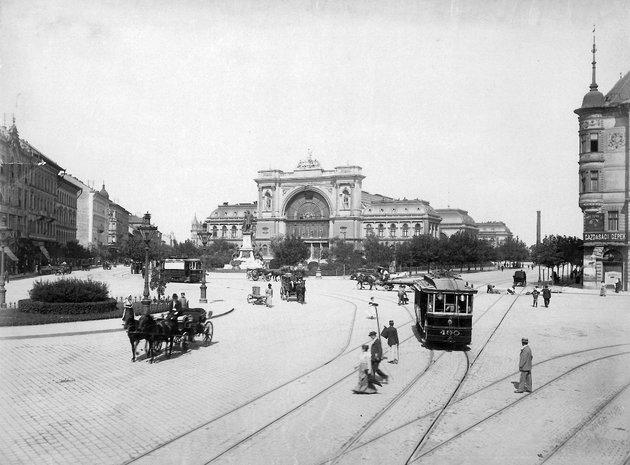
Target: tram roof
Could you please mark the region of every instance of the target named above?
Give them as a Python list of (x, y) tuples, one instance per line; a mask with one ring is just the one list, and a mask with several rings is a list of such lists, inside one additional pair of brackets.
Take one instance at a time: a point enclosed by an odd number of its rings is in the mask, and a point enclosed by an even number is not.
[(390, 282), (395, 285), (399, 285), (404, 284), (415, 288), (419, 290), (428, 291), (439, 291), (464, 293), (468, 293), (472, 294), (477, 293), (477, 290), (466, 287), (465, 284), (461, 278), (449, 277), (438, 277), (425, 275), (421, 277), (394, 278)]

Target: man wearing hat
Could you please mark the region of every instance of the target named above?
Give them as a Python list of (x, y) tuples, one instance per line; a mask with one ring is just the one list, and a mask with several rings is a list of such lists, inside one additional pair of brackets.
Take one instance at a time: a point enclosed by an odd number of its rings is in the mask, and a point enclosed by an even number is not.
[[(389, 327), (384, 327), (380, 335), (386, 339), (387, 339), (388, 347), (387, 357), (384, 358), (389, 358), (389, 363), (398, 364), (399, 342), (397, 330), (394, 326), (394, 321), (390, 319), (389, 323)], [(396, 351), (394, 354), (394, 345)]]
[(528, 345), (528, 338), (522, 338), (522, 348), (520, 354), (519, 368), (520, 374), (520, 379), (517, 390), (514, 393), (532, 392), (532, 378), (531, 373), (533, 356), (530, 348)]
[(371, 331), (368, 337), (372, 338), (371, 349), (371, 364), (372, 372), (374, 376), (378, 375), (382, 378), (384, 383), (387, 383), (388, 379), (388, 375), (387, 375), (379, 369), (379, 365), (383, 357), (382, 347), (380, 339), (375, 331)]

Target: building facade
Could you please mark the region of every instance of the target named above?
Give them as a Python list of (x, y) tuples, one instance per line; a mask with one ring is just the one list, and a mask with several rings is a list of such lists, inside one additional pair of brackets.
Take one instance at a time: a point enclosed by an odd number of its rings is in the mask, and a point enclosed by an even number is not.
[(477, 237), (480, 239), (486, 240), (496, 247), (504, 243), (509, 238), (513, 238), (513, 235), (511, 231), (503, 221), (490, 221), (488, 222), (477, 223), (478, 232)]
[(80, 245), (90, 250), (96, 250), (108, 244), (109, 224), (109, 196), (107, 192), (104, 188), (99, 191), (73, 176), (67, 176), (68, 180), (81, 190), (77, 200), (77, 231), (76, 238)]
[(442, 218), (440, 225), (440, 234), (449, 237), (458, 232), (464, 232), (478, 238), (479, 228), (473, 218), (469, 216), (466, 210), (448, 208), (450, 209), (436, 209), (436, 213)]
[(65, 180), (65, 170), (26, 141), (21, 139), (14, 121), (11, 127), (0, 127), (0, 213), (2, 221), (11, 232), (11, 238), (7, 244), (7, 256), (13, 261), (6, 266), (12, 273), (34, 271), (37, 265), (48, 263), (51, 259), (49, 250), (57, 248), (74, 239), (76, 232), (76, 199), (77, 189)]
[(630, 136), (630, 72), (621, 78), (605, 96), (599, 91), (596, 80), (595, 42), (593, 46), (592, 79), (589, 92), (584, 96), (581, 107), (575, 110), (579, 124), (579, 205), (583, 213), (584, 225), (583, 229), (584, 251), (583, 274), (583, 286), (590, 288), (599, 287), (603, 284), (611, 287), (620, 281), (624, 290), (628, 290), (629, 243), (628, 203), (630, 199), (630, 181), (628, 140)]
[(242, 244), (242, 224), (246, 212), (254, 213), (255, 220), (255, 243), (265, 260), (271, 259), (270, 246), (272, 238), (281, 235), (293, 235), (301, 237), (311, 248), (310, 261), (317, 261), (333, 239), (340, 238), (360, 248), (363, 239), (374, 235), (389, 246), (410, 239), (415, 235), (428, 235), (439, 237), (442, 219), (427, 201), (419, 199), (397, 199), (363, 191), (362, 182), (365, 177), (360, 166), (341, 166), (326, 171), (310, 156), (300, 162), (294, 171), (268, 170), (259, 171), (255, 180), (259, 196), (255, 202), (234, 204), (226, 202), (219, 206), (206, 218), (200, 221), (195, 217), (191, 226), (191, 240), (200, 246), (198, 234), (205, 227), (211, 232), (210, 242), (222, 239), (237, 245)]

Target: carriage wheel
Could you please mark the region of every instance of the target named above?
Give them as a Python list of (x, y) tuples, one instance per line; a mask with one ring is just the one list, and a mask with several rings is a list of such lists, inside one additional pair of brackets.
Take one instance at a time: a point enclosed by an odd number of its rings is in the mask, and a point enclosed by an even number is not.
[(180, 338), (179, 341), (179, 347), (181, 352), (183, 352), (187, 350), (189, 343), (189, 336), (187, 332), (184, 332)]
[(153, 342), (153, 348), (156, 353), (158, 353), (162, 350), (162, 346), (163, 342), (162, 340), (157, 340)]
[(392, 284), (387, 284), (386, 283), (385, 288), (387, 291), (392, 291), (394, 287)]
[(211, 343), (213, 336), (213, 326), (212, 322), (208, 321), (209, 322), (206, 322), (203, 334), (203, 341), (205, 346), (207, 346)]

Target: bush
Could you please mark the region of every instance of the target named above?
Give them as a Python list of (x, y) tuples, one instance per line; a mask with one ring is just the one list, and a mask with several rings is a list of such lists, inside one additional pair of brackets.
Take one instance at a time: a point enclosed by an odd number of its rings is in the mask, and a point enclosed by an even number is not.
[(98, 302), (107, 301), (109, 294), (107, 284), (103, 282), (73, 278), (42, 282), (41, 280), (34, 283), (33, 287), (29, 293), (31, 300), (44, 303), (75, 303)]
[(96, 302), (48, 302), (36, 301), (29, 299), (25, 299), (18, 301), (18, 307), (21, 312), (32, 313), (64, 315), (97, 314), (114, 312), (117, 308), (117, 302), (114, 298)]

